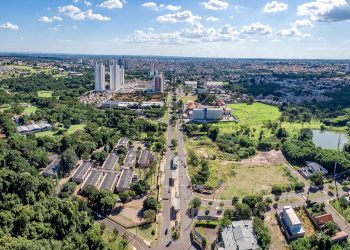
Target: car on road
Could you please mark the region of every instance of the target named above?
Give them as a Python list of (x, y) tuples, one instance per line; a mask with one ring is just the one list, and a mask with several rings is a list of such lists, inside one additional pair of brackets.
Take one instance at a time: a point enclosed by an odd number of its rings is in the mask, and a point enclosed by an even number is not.
[(166, 245), (166, 247), (169, 247), (172, 242), (173, 241), (169, 241)]
[(169, 234), (168, 233), (168, 229), (165, 230), (165, 235)]

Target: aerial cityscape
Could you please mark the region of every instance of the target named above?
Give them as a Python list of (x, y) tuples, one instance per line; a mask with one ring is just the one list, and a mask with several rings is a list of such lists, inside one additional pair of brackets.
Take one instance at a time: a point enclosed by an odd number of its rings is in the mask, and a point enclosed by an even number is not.
[(96, 250), (192, 249), (235, 250), (350, 250), (350, 4), (349, 0), (299, 0), (295, 1), (213, 0), (189, 1), (180, 0), (158, 1), (93, 0), (25, 1), (14, 0), (0, 2), (0, 250)]

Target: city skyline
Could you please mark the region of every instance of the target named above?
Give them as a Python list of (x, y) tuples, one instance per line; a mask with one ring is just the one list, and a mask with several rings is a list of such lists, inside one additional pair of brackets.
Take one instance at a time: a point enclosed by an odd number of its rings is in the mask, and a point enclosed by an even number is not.
[(91, 0), (92, 1), (75, 0), (22, 2), (17, 0), (0, 4), (0, 52), (17, 52), (87, 54), (111, 54), (207, 57), (248, 58), (294, 58), (325, 59), (350, 59), (350, 33), (347, 32), (350, 18), (350, 0), (333, 0), (283, 1), (204, 0), (188, 1), (179, 0), (157, 1)]

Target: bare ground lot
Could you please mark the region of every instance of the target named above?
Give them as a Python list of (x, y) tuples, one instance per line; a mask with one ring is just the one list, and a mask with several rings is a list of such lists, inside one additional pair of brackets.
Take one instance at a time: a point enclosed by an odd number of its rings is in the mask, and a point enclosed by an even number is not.
[(109, 217), (111, 219), (122, 225), (127, 228), (142, 224), (144, 221), (141, 215), (143, 204), (143, 200), (146, 198), (142, 199), (134, 200), (125, 204), (119, 203), (118, 202), (116, 206)]
[(278, 151), (273, 150), (269, 151), (260, 151), (254, 156), (250, 158), (239, 161), (237, 164), (243, 166), (252, 166), (271, 165), (279, 165), (286, 164), (288, 163), (281, 151)]
[(270, 249), (279, 250), (288, 250), (289, 248), (285, 239), (281, 231), (276, 218), (275, 217), (274, 212), (269, 212), (271, 213), (266, 213), (265, 222), (268, 228), (271, 238)]

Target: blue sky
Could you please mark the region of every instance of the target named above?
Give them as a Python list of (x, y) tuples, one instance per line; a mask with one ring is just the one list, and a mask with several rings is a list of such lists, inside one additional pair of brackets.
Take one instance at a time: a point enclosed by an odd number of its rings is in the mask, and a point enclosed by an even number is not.
[(103, 54), (197, 56), (247, 58), (328, 58), (350, 59), (350, 0), (199, 0), (165, 0), (161, 1), (121, 0), (13, 0), (9, 1), (0, 1), (0, 52), (35, 52)]

